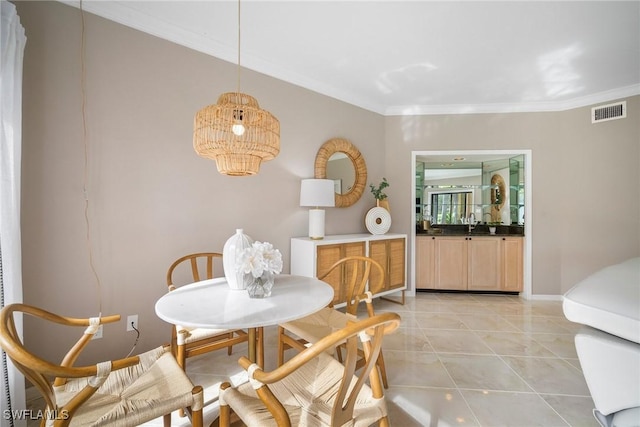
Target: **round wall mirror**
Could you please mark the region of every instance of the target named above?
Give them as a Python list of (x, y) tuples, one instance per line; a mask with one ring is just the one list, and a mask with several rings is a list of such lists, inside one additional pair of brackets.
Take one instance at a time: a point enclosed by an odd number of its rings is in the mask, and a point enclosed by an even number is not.
[(318, 151), (315, 161), (315, 178), (322, 179), (330, 179), (334, 181), (335, 195), (335, 207), (347, 207), (352, 205), (359, 200), (364, 190), (367, 179), (367, 171), (365, 162), (360, 152), (350, 141), (340, 138), (333, 138), (324, 143)]

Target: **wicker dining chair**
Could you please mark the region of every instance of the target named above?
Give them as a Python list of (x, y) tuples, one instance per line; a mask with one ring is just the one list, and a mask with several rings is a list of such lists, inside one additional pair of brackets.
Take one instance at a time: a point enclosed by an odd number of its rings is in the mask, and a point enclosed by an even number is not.
[[(230, 356), (233, 346), (248, 341), (247, 331), (241, 330), (189, 328), (174, 324), (172, 328), (172, 349), (180, 366), (186, 369), (186, 359), (195, 356), (225, 348)], [(169, 268), (166, 277), (169, 292), (177, 288), (174, 282), (174, 276), (179, 266), (189, 264), (191, 277), (194, 282), (207, 279), (212, 279), (214, 275), (214, 259), (222, 260), (222, 254), (214, 252), (203, 252), (186, 255), (173, 262)]]
[[(369, 318), (375, 315), (372, 300), (372, 294), (365, 291), (372, 268), (376, 269), (380, 286), (384, 279), (384, 271), (381, 265), (370, 257), (360, 256), (350, 256), (341, 259), (332, 265), (328, 270), (318, 277), (320, 281), (339, 269), (347, 281), (346, 292), (346, 311), (337, 310), (331, 305), (303, 318), (280, 324), (278, 330), (278, 367), (283, 364), (285, 351), (289, 349), (304, 350), (309, 343), (314, 343), (338, 329), (345, 327), (349, 321), (356, 319), (359, 303), (364, 300)], [(377, 363), (384, 387), (388, 388), (387, 376), (382, 351), (380, 351)], [(363, 366), (365, 362), (363, 351), (360, 349), (360, 356), (357, 362), (357, 368)], [(336, 353), (338, 360), (342, 361), (341, 346), (336, 346)]]
[[(297, 354), (286, 363), (272, 371), (266, 372), (243, 356), (238, 362), (248, 373), (249, 381), (233, 388), (227, 381), (221, 385), (219, 397), (220, 409), (219, 423), (221, 427), (229, 427), (232, 410), (246, 426), (369, 426), (378, 422), (381, 427), (389, 426), (383, 390), (375, 363), (380, 352), (384, 335), (393, 331), (400, 325), (400, 315), (389, 312), (351, 323), (327, 336)], [(343, 364), (327, 353), (343, 342), (347, 352)], [(359, 339), (365, 355), (365, 363), (359, 372), (356, 366)]]
[[(168, 347), (160, 347), (137, 356), (103, 362), (88, 366), (74, 366), (78, 356), (90, 341), (100, 325), (120, 320), (118, 315), (87, 319), (64, 317), (26, 304), (11, 304), (0, 310), (0, 346), (16, 366), (43, 396), (46, 407), (42, 412), (44, 416), (40, 425), (61, 427), (72, 426), (136, 426), (163, 416), (165, 427), (171, 426), (171, 412), (185, 407), (194, 427), (201, 427), (203, 423), (203, 390), (201, 386), (194, 386), (171, 354)], [(85, 327), (84, 332), (60, 363), (49, 361), (35, 354), (25, 347), (15, 327), (15, 317), (28, 315), (38, 319), (41, 327), (47, 322), (73, 327)]]

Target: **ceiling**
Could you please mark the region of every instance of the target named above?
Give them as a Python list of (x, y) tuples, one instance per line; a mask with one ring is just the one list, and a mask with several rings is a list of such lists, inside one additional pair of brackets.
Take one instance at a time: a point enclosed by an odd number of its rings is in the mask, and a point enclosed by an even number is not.
[[(640, 1), (554, 1), (496, 1), (291, 1), (243, 0), (241, 4), (241, 62), (242, 66), (384, 115), (449, 114), (486, 112), (559, 111), (640, 94)], [(237, 64), (238, 48), (238, 3), (233, 1), (106, 1), (84, 0), (83, 9), (128, 26)], [(77, 7), (78, 1), (62, 1)]]

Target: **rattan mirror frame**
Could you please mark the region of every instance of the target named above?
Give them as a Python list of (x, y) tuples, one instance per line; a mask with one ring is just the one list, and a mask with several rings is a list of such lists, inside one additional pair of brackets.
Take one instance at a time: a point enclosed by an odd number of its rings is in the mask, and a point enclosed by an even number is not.
[(332, 155), (338, 152), (342, 152), (348, 156), (354, 166), (355, 174), (354, 184), (351, 190), (345, 194), (335, 194), (335, 207), (348, 207), (356, 203), (362, 195), (367, 181), (367, 170), (365, 161), (361, 153), (349, 140), (341, 138), (332, 138), (324, 143), (318, 151), (315, 160), (315, 169), (314, 173), (316, 179), (327, 179), (327, 163)]

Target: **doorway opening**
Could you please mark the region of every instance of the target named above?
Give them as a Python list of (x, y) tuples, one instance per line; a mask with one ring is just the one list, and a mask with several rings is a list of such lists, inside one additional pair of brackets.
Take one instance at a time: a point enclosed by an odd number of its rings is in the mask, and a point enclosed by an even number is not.
[[(517, 150), (470, 150), (448, 151), (443, 150), (435, 151), (412, 151), (412, 196), (410, 200), (415, 200), (415, 205), (410, 208), (412, 215), (411, 224), (422, 223), (423, 216), (430, 212), (429, 221), (433, 221), (433, 206), (429, 200), (439, 200), (433, 198), (433, 193), (425, 199), (430, 191), (420, 191), (419, 187), (423, 186), (424, 168), (418, 167), (419, 164), (441, 165), (438, 169), (443, 176), (453, 170), (466, 170), (466, 175), (474, 175), (473, 170), (484, 164), (491, 163), (499, 164), (510, 159), (517, 158), (522, 158), (522, 168), (516, 185), (510, 187), (518, 187), (517, 193), (518, 201), (515, 205), (515, 213), (513, 221), (524, 228), (523, 263), (523, 288), (521, 296), (526, 299), (532, 299), (532, 272), (531, 259), (532, 237), (532, 176), (532, 155), (531, 150)], [(411, 277), (411, 291), (416, 292), (416, 233), (417, 227), (413, 226), (411, 233), (411, 263), (413, 270)], [(440, 222), (446, 217), (448, 222), (453, 220), (452, 214), (437, 218)], [(465, 197), (465, 212), (470, 209), (468, 201)], [(441, 205), (436, 212), (437, 216), (442, 209)], [(476, 204), (476, 210), (482, 202)]]

